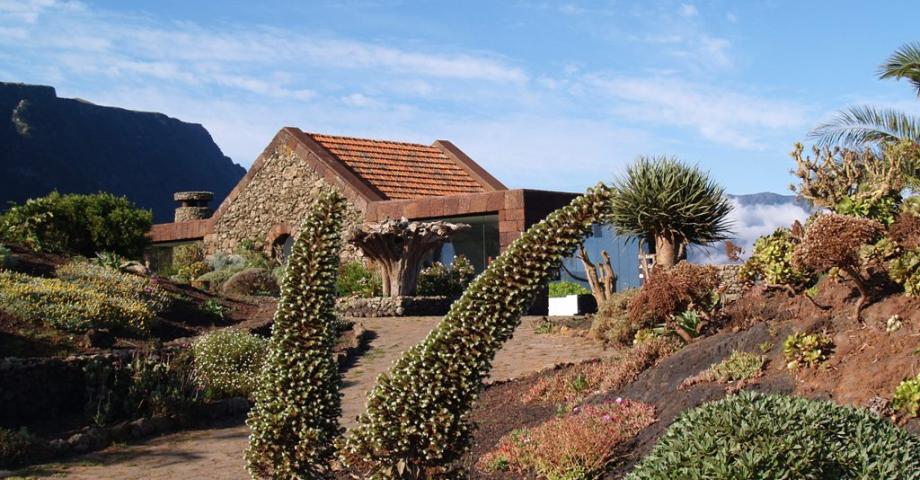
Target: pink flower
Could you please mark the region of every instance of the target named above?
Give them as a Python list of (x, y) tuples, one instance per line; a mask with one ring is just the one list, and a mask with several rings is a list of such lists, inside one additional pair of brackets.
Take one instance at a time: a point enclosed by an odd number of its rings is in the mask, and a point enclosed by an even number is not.
[(610, 422), (612, 419), (610, 415), (604, 415), (602, 418), (604, 422)]
[(572, 409), (573, 414), (577, 414), (581, 411), (580, 407), (576, 406)]
[(620, 397), (617, 397), (615, 400), (616, 403), (618, 404), (622, 404), (624, 400)]

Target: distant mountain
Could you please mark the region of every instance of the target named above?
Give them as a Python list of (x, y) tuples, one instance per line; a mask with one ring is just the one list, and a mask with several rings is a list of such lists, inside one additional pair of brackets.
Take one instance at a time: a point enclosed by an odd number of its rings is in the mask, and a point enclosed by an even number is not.
[(90, 193), (104, 191), (126, 196), (142, 207), (153, 210), (155, 222), (172, 221), (174, 206), (172, 193), (184, 190), (209, 190), (215, 193), (214, 208), (225, 197), (245, 173), (245, 169), (224, 155), (203, 126), (184, 122), (159, 113), (141, 112), (95, 105), (85, 100), (58, 98), (53, 87), (0, 82), (0, 210), (6, 209), (7, 201), (19, 202), (57, 190), (62, 193)]
[(807, 201), (800, 197), (795, 195), (786, 195), (769, 192), (762, 192), (760, 193), (737, 195), (727, 194), (728, 197), (737, 201), (741, 206), (764, 205), (778, 205), (793, 204), (801, 207), (809, 212), (811, 209)]

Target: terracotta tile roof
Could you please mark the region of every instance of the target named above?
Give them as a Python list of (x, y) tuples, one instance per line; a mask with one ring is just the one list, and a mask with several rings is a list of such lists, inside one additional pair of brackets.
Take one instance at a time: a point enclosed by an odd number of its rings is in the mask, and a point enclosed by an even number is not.
[(310, 133), (311, 137), (336, 157), (358, 176), (381, 193), (388, 199), (408, 199), (432, 196), (443, 196), (470, 193), (477, 193), (486, 191), (482, 185), (452, 159), (436, 147), (417, 144), (334, 136)]

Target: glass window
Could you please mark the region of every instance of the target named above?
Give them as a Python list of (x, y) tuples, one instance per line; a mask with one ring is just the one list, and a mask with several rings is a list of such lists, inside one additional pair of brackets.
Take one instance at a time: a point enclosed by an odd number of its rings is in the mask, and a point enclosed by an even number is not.
[(444, 245), (436, 252), (432, 260), (448, 265), (452, 263), (453, 258), (458, 255), (462, 255), (469, 259), (477, 273), (482, 272), (489, 263), (500, 254), (500, 248), (498, 222), (498, 214), (474, 216), (442, 218), (438, 220), (454, 223), (469, 224), (471, 228), (457, 233), (451, 237), (450, 242)]

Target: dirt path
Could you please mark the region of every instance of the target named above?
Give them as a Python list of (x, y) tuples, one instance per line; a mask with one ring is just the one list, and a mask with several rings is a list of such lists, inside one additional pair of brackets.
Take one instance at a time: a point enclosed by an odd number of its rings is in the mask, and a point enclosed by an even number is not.
[[(248, 430), (245, 425), (237, 423), (228, 426), (173, 434), (126, 446), (116, 446), (63, 463), (39, 466), (20, 473), (30, 478), (62, 477), (87, 480), (104, 479), (242, 479), (249, 479), (244, 467), (242, 453), (247, 443)], [(379, 374), (387, 370), (390, 365), (404, 350), (420, 341), (436, 324), (440, 317), (418, 317), (414, 318), (361, 319), (364, 328), (374, 333), (369, 350), (346, 371), (344, 378), (342, 423), (347, 427), (353, 426), (356, 418), (363, 410), (366, 396)], [(539, 335), (534, 333), (533, 324), (538, 318), (526, 317), (513, 338), (496, 356), (492, 373), (493, 381), (518, 377), (563, 362), (577, 362), (604, 354), (597, 344), (581, 338), (556, 335)]]

